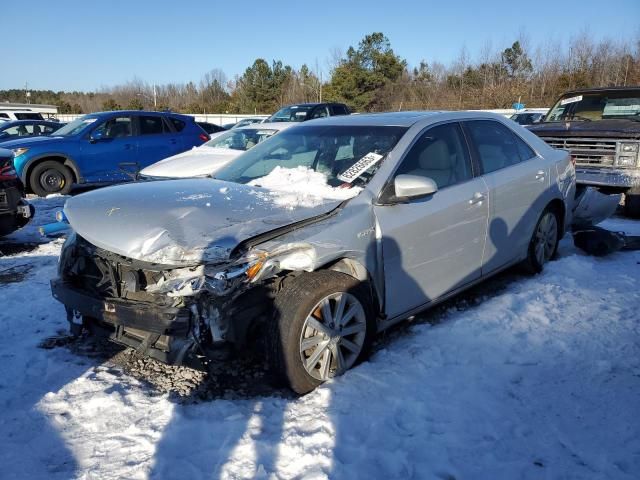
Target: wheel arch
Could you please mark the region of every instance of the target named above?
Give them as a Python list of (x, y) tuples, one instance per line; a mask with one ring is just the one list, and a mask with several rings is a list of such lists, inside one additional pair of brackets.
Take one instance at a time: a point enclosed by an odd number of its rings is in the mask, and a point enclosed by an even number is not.
[(74, 160), (67, 155), (60, 153), (48, 153), (39, 155), (29, 160), (22, 169), (21, 179), (26, 188), (30, 190), (29, 178), (34, 168), (39, 164), (45, 161), (55, 161), (61, 163), (70, 169), (74, 177), (74, 183), (80, 183), (82, 179), (80, 172)]
[(323, 270), (331, 270), (346, 274), (358, 280), (367, 286), (370, 293), (371, 299), (374, 303), (373, 307), (377, 315), (380, 314), (383, 303), (380, 290), (371, 273), (360, 261), (347, 257), (343, 257), (334, 260), (318, 268), (316, 271)]
[(558, 216), (558, 221), (560, 229), (560, 239), (564, 236), (566, 228), (565, 222), (566, 216), (566, 206), (564, 201), (558, 198), (555, 198), (549, 202), (545, 208), (548, 208), (554, 211)]

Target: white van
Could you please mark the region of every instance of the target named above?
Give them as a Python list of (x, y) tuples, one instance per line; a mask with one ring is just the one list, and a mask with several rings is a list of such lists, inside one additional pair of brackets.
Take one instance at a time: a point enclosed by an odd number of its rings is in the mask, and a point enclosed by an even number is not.
[(1, 109), (0, 107), (0, 122), (6, 121), (23, 120), (44, 120), (43, 115), (39, 112), (27, 110), (17, 110)]

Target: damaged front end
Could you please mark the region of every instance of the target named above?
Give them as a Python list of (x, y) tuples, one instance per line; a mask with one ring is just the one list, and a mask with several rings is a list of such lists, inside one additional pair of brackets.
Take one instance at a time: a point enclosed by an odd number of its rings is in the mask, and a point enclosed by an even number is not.
[(84, 328), (96, 333), (106, 334), (113, 341), (134, 348), (140, 353), (170, 364), (180, 364), (195, 356), (218, 357), (232, 347), (243, 348), (258, 332), (269, 318), (272, 301), (283, 277), (278, 273), (290, 270), (312, 270), (315, 261), (314, 250), (304, 245), (286, 245), (270, 253), (254, 249), (223, 263), (179, 268), (132, 259), (103, 249), (91, 244), (75, 233), (71, 233), (61, 252), (58, 278), (51, 281), (53, 296), (65, 306), (72, 331), (78, 333)]

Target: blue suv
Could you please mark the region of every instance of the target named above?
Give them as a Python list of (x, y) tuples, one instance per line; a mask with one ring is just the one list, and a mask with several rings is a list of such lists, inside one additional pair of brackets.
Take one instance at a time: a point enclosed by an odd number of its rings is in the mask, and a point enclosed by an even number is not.
[(15, 169), (28, 190), (40, 196), (56, 193), (67, 194), (74, 184), (109, 184), (130, 180), (134, 172), (167, 157), (180, 153), (209, 140), (209, 136), (197, 125), (192, 117), (168, 112), (124, 111), (113, 111), (86, 115), (68, 124), (50, 136), (35, 137), (3, 143), (3, 148), (12, 149), (15, 155), (14, 163)]

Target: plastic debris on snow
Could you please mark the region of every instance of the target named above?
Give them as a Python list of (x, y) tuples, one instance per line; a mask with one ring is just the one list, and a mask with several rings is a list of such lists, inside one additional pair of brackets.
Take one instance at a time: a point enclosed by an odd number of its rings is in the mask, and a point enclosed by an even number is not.
[(333, 187), (327, 184), (327, 176), (323, 173), (315, 171), (307, 167), (285, 168), (278, 166), (267, 175), (250, 182), (249, 185), (263, 188), (270, 191), (266, 194), (257, 191), (256, 194), (260, 199), (273, 201), (277, 205), (292, 209), (299, 207), (313, 207), (321, 204), (328, 200), (345, 200), (355, 197), (363, 189), (353, 186), (349, 188)]

